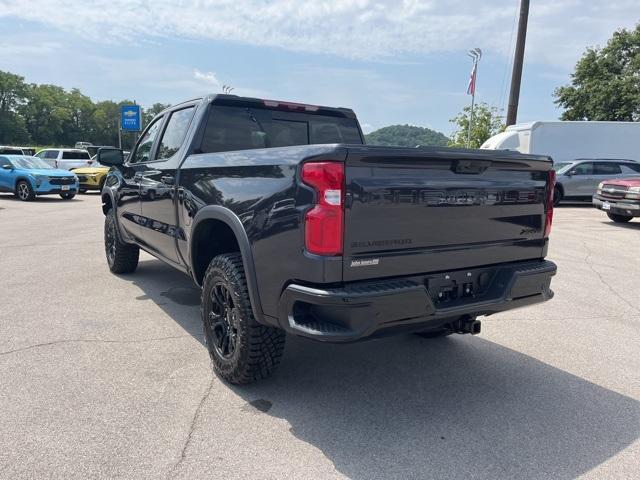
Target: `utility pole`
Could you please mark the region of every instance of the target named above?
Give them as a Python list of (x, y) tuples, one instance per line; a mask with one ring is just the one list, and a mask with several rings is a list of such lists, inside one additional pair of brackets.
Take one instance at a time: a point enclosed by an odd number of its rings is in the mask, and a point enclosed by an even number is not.
[(514, 56), (514, 60), (511, 83), (506, 123), (507, 127), (516, 123), (519, 99), (522, 73), (528, 20), (529, 10), (529, 0), (521, 0), (519, 21), (516, 45)]
[(467, 142), (466, 147), (470, 149), (472, 127), (473, 123), (473, 119), (475, 102), (475, 97), (477, 76), (477, 72), (478, 64), (482, 56), (482, 52), (480, 48), (476, 48), (468, 51), (467, 55), (472, 58), (473, 64), (468, 87), (467, 94), (473, 95), (472, 96), (469, 121), (468, 125), (468, 129)]

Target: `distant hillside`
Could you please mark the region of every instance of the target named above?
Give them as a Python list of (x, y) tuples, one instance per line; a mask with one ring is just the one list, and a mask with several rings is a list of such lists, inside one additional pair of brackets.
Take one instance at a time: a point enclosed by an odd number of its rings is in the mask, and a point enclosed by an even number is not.
[(365, 136), (366, 143), (370, 145), (411, 147), (422, 146), (447, 146), (449, 139), (443, 134), (427, 128), (409, 125), (392, 125), (377, 130)]

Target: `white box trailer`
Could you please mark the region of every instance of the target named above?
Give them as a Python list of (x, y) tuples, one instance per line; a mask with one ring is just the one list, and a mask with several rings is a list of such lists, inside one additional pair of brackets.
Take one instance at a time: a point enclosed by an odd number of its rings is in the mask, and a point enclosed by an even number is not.
[(547, 155), (551, 156), (555, 162), (571, 161), (580, 158), (604, 158), (627, 159), (640, 161), (640, 122), (558, 121), (538, 121), (509, 126), (505, 131), (490, 138), (480, 148), (485, 149), (499, 149), (514, 150), (524, 153)]

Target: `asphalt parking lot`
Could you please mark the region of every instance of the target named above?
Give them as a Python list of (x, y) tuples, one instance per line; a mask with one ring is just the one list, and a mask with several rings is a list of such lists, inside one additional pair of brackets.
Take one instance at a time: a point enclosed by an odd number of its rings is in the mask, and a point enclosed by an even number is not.
[(268, 381), (242, 388), (226, 385), (213, 376), (202, 340), (198, 306), (199, 293), (189, 278), (145, 254), (135, 275), (117, 277), (109, 273), (104, 257), (99, 195), (92, 194), (65, 202), (54, 196), (23, 204), (7, 194), (0, 197), (0, 478), (220, 478), (348, 478), (361, 479), (420, 478), (619, 479), (640, 478), (640, 220), (619, 226), (588, 206), (564, 206), (556, 210), (550, 256), (560, 268), (552, 284), (557, 296), (546, 304), (483, 319), (483, 334), (432, 340), (403, 336), (350, 345), (325, 345), (289, 337), (281, 369)]

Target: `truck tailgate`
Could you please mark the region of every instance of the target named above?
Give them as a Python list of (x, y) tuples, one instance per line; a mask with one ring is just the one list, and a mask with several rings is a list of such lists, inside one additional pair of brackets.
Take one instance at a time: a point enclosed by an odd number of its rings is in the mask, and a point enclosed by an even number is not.
[(362, 146), (349, 148), (346, 164), (346, 195), (343, 280), (347, 281), (459, 269), (543, 257), (547, 242), (544, 236), (546, 191), (551, 159), (498, 151), (471, 151), (448, 149), (400, 149)]

